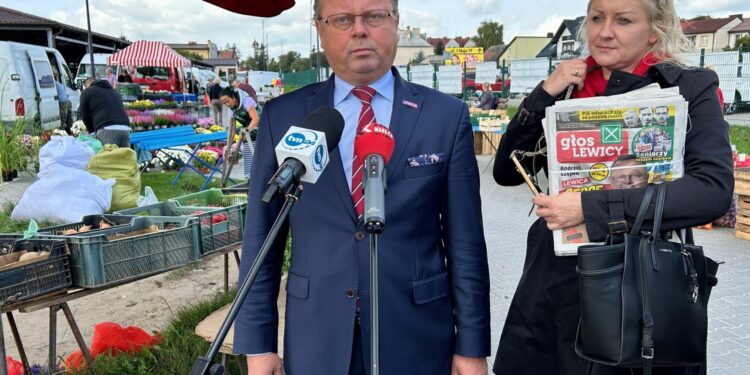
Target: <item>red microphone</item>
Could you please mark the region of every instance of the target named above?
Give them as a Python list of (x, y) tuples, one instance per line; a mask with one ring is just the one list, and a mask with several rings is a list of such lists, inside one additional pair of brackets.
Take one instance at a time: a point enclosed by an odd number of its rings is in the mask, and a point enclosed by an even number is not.
[(392, 155), (395, 146), (394, 137), (387, 127), (376, 123), (372, 123), (363, 127), (355, 138), (354, 151), (358, 158), (364, 162), (363, 175), (364, 203), (364, 211), (363, 216), (366, 230), (370, 233), (381, 234), (385, 226), (385, 213), (384, 196), (386, 188), (385, 175), (385, 166)]

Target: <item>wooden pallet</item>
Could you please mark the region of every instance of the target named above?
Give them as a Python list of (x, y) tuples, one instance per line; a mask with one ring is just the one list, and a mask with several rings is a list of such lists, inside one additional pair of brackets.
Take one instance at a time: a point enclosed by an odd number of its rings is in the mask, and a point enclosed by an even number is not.
[(750, 240), (750, 195), (738, 195), (737, 212), (735, 230), (736, 237), (748, 240)]
[(735, 194), (742, 196), (746, 196), (750, 197), (750, 168), (740, 168), (735, 170), (734, 174), (735, 178)]

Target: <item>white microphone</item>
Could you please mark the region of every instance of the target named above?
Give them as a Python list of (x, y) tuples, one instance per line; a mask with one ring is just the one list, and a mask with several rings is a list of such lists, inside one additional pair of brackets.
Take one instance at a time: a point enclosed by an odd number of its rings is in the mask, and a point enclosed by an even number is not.
[(290, 187), (301, 182), (315, 183), (318, 179), (329, 162), (329, 152), (336, 147), (340, 139), (344, 126), (344, 120), (340, 113), (332, 108), (321, 108), (310, 113), (305, 119), (302, 127), (294, 126), (290, 127), (275, 149), (276, 159), (282, 163), (277, 171), (268, 183), (267, 188), (261, 200), (268, 203), (276, 193), (286, 194)]

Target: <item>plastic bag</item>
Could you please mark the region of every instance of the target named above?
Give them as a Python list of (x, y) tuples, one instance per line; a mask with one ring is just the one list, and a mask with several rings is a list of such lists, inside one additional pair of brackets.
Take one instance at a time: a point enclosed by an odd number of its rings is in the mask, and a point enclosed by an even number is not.
[(150, 186), (146, 186), (144, 190), (144, 196), (139, 196), (139, 197), (137, 201), (137, 205), (138, 207), (142, 207), (148, 205), (159, 203), (158, 199)]
[(41, 148), (39, 152), (40, 171), (38, 175), (42, 176), (50, 170), (60, 166), (74, 168), (80, 170), (85, 170), (90, 159), (94, 156), (94, 152), (88, 144), (81, 142), (70, 136), (53, 136), (50, 141)]
[(112, 196), (112, 186), (117, 182), (113, 179), (104, 180), (85, 171), (74, 168), (62, 166), (57, 166), (48, 170), (40, 179), (29, 186), (12, 212), (11, 216), (12, 220), (27, 220), (46, 221), (54, 223), (71, 223), (80, 221), (84, 215), (101, 214), (109, 210)]
[(85, 143), (90, 146), (95, 153), (99, 153), (102, 149), (102, 142), (97, 139), (87, 134), (82, 133), (78, 135), (77, 140), (81, 142)]
[(100, 152), (90, 159), (87, 168), (89, 172), (103, 179), (114, 178), (117, 182), (112, 189), (111, 210), (116, 211), (136, 207), (141, 187), (140, 175), (136, 159), (136, 154), (132, 149), (126, 148), (120, 148), (112, 144), (108, 144), (104, 146)]

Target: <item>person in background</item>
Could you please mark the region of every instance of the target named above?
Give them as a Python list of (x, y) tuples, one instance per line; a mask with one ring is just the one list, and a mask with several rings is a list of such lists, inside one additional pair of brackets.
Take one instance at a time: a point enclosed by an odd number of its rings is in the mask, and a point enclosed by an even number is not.
[(485, 81), (482, 85), (482, 93), (480, 97), (478, 107), (484, 110), (494, 109), (495, 99), (494, 95), (491, 89), (490, 83)]
[(71, 129), (73, 121), (72, 118), (72, 104), (70, 100), (64, 85), (60, 81), (60, 77), (58, 73), (55, 73), (54, 77), (55, 81), (54, 80), (57, 93), (57, 97), (59, 105), (59, 110), (61, 122), (61, 128), (65, 130), (69, 134), (71, 133)]
[(220, 95), (222, 88), (220, 84), (221, 80), (218, 76), (213, 80), (213, 84), (208, 87), (207, 94), (209, 96), (211, 108), (211, 113), (215, 124), (221, 125), (223, 123), (222, 114), (222, 103), (220, 99)]
[(479, 174), (467, 104), (451, 96), (404, 80), (393, 66), (397, 51), (399, 17), (397, 0), (314, 0), (314, 21), (321, 45), (334, 74), (324, 82), (309, 85), (266, 102), (258, 132), (247, 212), (252, 224), (245, 227), (240, 279), (245, 277), (281, 207), (282, 197), (266, 205), (260, 201), (267, 183), (280, 164), (273, 151), (291, 126), (303, 124), (308, 114), (320, 108), (334, 108), (343, 116), (344, 126), (340, 140), (329, 156), (330, 162), (316, 183), (307, 185), (271, 249), (235, 322), (234, 352), (247, 355), (250, 375), (280, 375), (282, 363), (278, 355), (278, 312), (276, 308), (287, 232), (292, 234), (292, 256), (288, 272), (283, 367), (287, 375), (362, 375), (370, 373), (370, 327), (369, 243), (363, 218), (362, 161), (354, 153), (356, 135), (377, 123), (391, 131), (396, 147), (387, 169), (387, 228), (379, 237), (380, 373), (386, 375), (486, 375), (490, 344), (490, 306), (489, 275), (479, 192)]
[[(230, 121), (234, 120), (242, 126), (241, 132), (239, 131), (243, 157), (244, 178), (249, 181), (252, 175), (252, 170), (253, 156), (259, 118), (256, 108), (258, 104), (248, 95), (242, 97), (233, 89), (228, 87), (221, 90), (220, 95), (220, 102), (231, 110)], [(246, 142), (249, 137), (250, 143)]]
[(118, 78), (118, 83), (132, 83), (132, 78), (126, 69), (123, 68), (120, 72)]
[[(668, 198), (663, 211), (662, 229), (667, 231), (709, 222), (725, 213), (731, 201), (734, 183), (731, 166), (728, 126), (721, 113), (716, 92), (718, 78), (714, 72), (684, 65), (680, 54), (692, 50), (691, 44), (683, 34), (673, 0), (589, 0), (579, 36), (584, 48), (591, 54), (584, 59), (565, 60), (525, 98), (509, 125), (497, 152), (493, 173), (496, 182), (506, 187), (525, 183), (509, 156), (515, 150), (532, 152), (544, 146), (542, 121), (547, 108), (563, 97), (568, 87), (574, 85), (573, 98), (603, 97), (626, 93), (657, 82), (662, 88), (677, 86), (689, 104), (690, 130), (685, 134), (684, 177), (666, 182)], [(498, 347), (493, 371), (497, 374), (528, 375), (630, 375), (643, 373), (637, 369), (611, 367), (587, 362), (576, 355), (574, 345), (580, 314), (576, 257), (555, 257), (552, 231), (584, 223), (591, 242), (603, 242), (609, 233), (609, 222), (624, 216), (630, 228), (645, 193), (646, 187), (563, 193), (533, 197), (538, 219), (529, 229), (523, 272), (510, 305)], [(655, 368), (652, 374), (699, 374), (706, 369), (698, 367)], [(534, 173), (547, 164), (545, 155), (521, 159), (525, 169)], [(645, 222), (653, 222), (653, 209), (646, 216)]]
[(105, 70), (105, 79), (109, 82), (111, 87), (115, 88), (117, 84), (117, 77), (113, 73), (111, 68), (107, 67)]
[(129, 119), (124, 109), (121, 95), (114, 90), (107, 80), (96, 80), (89, 78), (84, 81), (84, 89), (81, 95), (79, 107), (80, 115), (89, 133), (93, 135), (103, 144), (114, 144), (121, 148), (130, 147), (129, 136), (131, 131)]
[(232, 86), (236, 89), (240, 90), (247, 94), (257, 103), (257, 97), (256, 93), (254, 89), (251, 85), (244, 83), (242, 83), (238, 80), (236, 79), (232, 81)]

